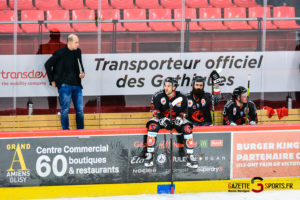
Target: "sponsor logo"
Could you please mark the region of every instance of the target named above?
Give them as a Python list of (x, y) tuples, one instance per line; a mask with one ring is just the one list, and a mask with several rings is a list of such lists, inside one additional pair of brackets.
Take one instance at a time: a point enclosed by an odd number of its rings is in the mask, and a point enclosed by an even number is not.
[(197, 168), (197, 172), (205, 173), (209, 173), (213, 172), (215, 173), (219, 173), (223, 171), (223, 167), (219, 166), (220, 167), (208, 166), (201, 166)]
[(208, 140), (200, 140), (199, 143), (200, 147), (203, 148), (208, 148)]
[(133, 164), (143, 164), (144, 162), (144, 158), (137, 156), (133, 156), (131, 159), (130, 163)]
[(161, 165), (164, 165), (162, 164), (166, 163), (167, 159), (165, 154), (159, 154), (157, 157), (157, 163)]
[(259, 193), (264, 191), (265, 190), (289, 190), (293, 189), (293, 183), (289, 182), (275, 182), (277, 183), (271, 182), (263, 183), (263, 178), (259, 177), (253, 177), (250, 182), (248, 181), (242, 182), (238, 182), (228, 183), (228, 192), (250, 192)]
[[(170, 141), (161, 141), (158, 146), (159, 146), (159, 149), (166, 149), (170, 148)], [(173, 142), (173, 147), (176, 148), (184, 148), (184, 144), (175, 142)], [(193, 141), (193, 147), (197, 147), (197, 143), (198, 145), (197, 141)]]
[(138, 169), (134, 169), (132, 170), (133, 174), (141, 174), (156, 173), (157, 171), (157, 169), (155, 168), (140, 168)]
[(3, 70), (0, 72), (2, 80), (3, 79), (37, 79), (46, 78), (46, 72), (32, 70), (28, 72), (7, 72)]
[(225, 161), (226, 159), (226, 157), (224, 156), (204, 156), (202, 159), (206, 161)]
[(136, 141), (133, 143), (134, 147), (138, 148), (143, 147), (147, 147), (147, 143), (144, 143), (140, 141)]
[(210, 142), (210, 146), (213, 147), (223, 147), (223, 140), (211, 140)]
[(25, 183), (30, 175), (30, 169), (27, 168), (25, 160), (23, 155), (23, 151), (31, 149), (31, 145), (29, 144), (21, 144), (17, 143), (19, 144), (7, 144), (6, 149), (9, 151), (14, 151), (13, 158), (12, 156), (12, 161), (10, 165), (9, 169), (7, 169), (6, 177), (8, 177), (10, 183)]
[(237, 110), (236, 112), (236, 107), (234, 107), (233, 110), (233, 115), (237, 115), (236, 114)]

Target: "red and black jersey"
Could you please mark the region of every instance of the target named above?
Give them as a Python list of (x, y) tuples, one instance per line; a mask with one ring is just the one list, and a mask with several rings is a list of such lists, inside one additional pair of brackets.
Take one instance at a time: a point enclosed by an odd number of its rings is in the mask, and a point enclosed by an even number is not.
[[(204, 92), (203, 96), (201, 98), (197, 98), (191, 91), (187, 96), (188, 104), (187, 119), (195, 125), (197, 126), (208, 125), (212, 124), (212, 119), (211, 115), (210, 108), (212, 104), (212, 100), (213, 96), (209, 93), (208, 92)], [(214, 105), (218, 104), (220, 100), (220, 94), (216, 94), (218, 95), (214, 95)]]
[(151, 101), (151, 111), (154, 115), (155, 116), (159, 118), (165, 117), (169, 117), (170, 115), (170, 103), (171, 103), (176, 99), (179, 97), (183, 97), (183, 101), (177, 104), (173, 107), (172, 116), (173, 120), (174, 119), (178, 116), (180, 116), (185, 119), (187, 105), (187, 101), (186, 96), (182, 94), (178, 91), (175, 91), (175, 96), (171, 99), (166, 95), (164, 90), (160, 90), (153, 95)]
[[(248, 124), (248, 122), (246, 123), (246, 115), (247, 109), (247, 105), (245, 102), (241, 107), (236, 104), (235, 100), (229, 100), (225, 105), (223, 111), (223, 124), (226, 125), (230, 125), (232, 122), (238, 125), (245, 124)], [(248, 121), (254, 121), (257, 123), (258, 122), (257, 117), (257, 110), (255, 104), (251, 101), (249, 101), (248, 104), (248, 111), (249, 109), (248, 116)]]

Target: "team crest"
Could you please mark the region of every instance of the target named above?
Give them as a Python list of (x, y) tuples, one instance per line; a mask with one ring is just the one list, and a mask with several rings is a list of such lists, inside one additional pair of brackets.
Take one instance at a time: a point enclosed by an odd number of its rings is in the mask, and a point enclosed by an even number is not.
[(235, 117), (237, 110), (236, 112), (236, 107), (234, 107), (233, 110), (233, 114)]
[(188, 107), (192, 107), (193, 105), (193, 101), (192, 100), (188, 100)]
[(164, 96), (162, 99), (161, 97), (161, 104), (164, 105), (166, 104), (166, 100)]
[(203, 107), (204, 105), (205, 107), (206, 103), (205, 99), (201, 99), (201, 103)]

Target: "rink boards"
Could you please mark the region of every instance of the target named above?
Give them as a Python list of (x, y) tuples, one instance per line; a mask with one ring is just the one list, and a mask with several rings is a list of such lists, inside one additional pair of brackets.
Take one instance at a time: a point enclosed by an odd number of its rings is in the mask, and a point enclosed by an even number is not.
[[(170, 187), (170, 134), (166, 131), (161, 131), (157, 138), (155, 162), (153, 168), (145, 168), (143, 162), (147, 133), (146, 129), (100, 129), (102, 130), (65, 131), (0, 132), (0, 152), (1, 156), (0, 169), (0, 193), (1, 199), (32, 199), (84, 197), (121, 195), (149, 194), (163, 193), (162, 188)], [(173, 138), (174, 166), (175, 193), (215, 192), (262, 192), (268, 190), (283, 190), (300, 189), (300, 124), (293, 125), (268, 125), (229, 127), (224, 126), (212, 127), (200, 127), (194, 128), (194, 147), (195, 155), (199, 161), (199, 169), (188, 169), (185, 165), (185, 160), (180, 135), (175, 134)]]

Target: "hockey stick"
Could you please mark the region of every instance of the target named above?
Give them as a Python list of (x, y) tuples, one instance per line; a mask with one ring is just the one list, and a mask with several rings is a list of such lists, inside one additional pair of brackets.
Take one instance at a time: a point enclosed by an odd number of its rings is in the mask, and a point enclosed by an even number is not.
[(81, 64), (79, 60), (79, 58), (77, 59), (78, 63), (79, 69), (80, 74), (83, 72)]
[[(212, 98), (212, 125), (215, 126), (215, 115), (214, 100), (214, 86), (213, 79), (211, 79), (211, 84), (212, 82), (211, 86)], [(216, 70), (219, 75), (222, 71), (222, 68), (219, 68)]]
[[(171, 179), (171, 194), (174, 194), (175, 190), (173, 182), (174, 177), (172, 176), (174, 176), (173, 169), (173, 133), (172, 131), (173, 127), (171, 127), (170, 132), (170, 149), (171, 159), (170, 157), (171, 161), (171, 170), (170, 168), (171, 172), (170, 171)], [(174, 106), (182, 101), (184, 99), (181, 97), (179, 97), (173, 101), (170, 105), (170, 121), (172, 124), (172, 111)]]
[(251, 76), (252, 75), (248, 74), (248, 79), (247, 94), (247, 98), (246, 113), (246, 126), (248, 122), (248, 113), (249, 111), (248, 112), (249, 106), (248, 102), (249, 104), (249, 99), (250, 87), (250, 82)]

